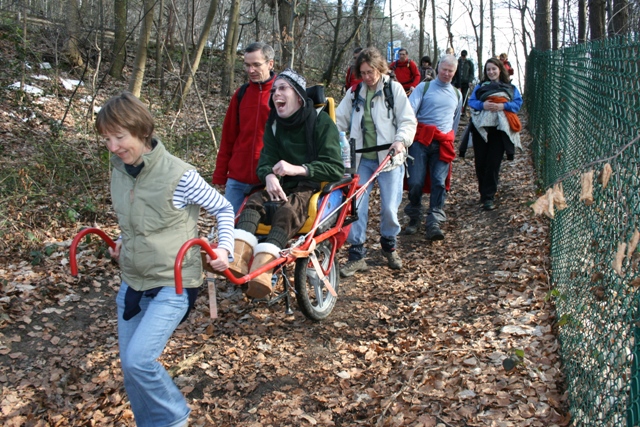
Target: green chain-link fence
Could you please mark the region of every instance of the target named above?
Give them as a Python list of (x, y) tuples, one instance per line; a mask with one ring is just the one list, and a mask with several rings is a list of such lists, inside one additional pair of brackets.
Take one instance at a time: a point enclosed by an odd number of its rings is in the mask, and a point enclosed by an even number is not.
[[(561, 181), (568, 207), (556, 213), (551, 223), (552, 294), (556, 302), (563, 369), (568, 390), (571, 415), (575, 426), (640, 426), (640, 251), (633, 247), (635, 230), (640, 230), (640, 142), (638, 138), (640, 126), (640, 34), (572, 47), (556, 52), (533, 52), (527, 62), (526, 97), (530, 131), (534, 139), (534, 159), (540, 186), (543, 190)], [(581, 201), (581, 174), (590, 170), (594, 170), (593, 191), (594, 204), (588, 205)], [(597, 180), (608, 162), (614, 172), (606, 188)], [(619, 269), (612, 268), (618, 252)], [(626, 250), (619, 252), (620, 244), (627, 244)]]

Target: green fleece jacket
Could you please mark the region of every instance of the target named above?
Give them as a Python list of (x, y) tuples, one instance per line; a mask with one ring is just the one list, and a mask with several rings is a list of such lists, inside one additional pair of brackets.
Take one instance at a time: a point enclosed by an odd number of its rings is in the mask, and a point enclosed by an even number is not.
[(271, 173), (274, 165), (282, 159), (294, 165), (306, 165), (309, 171), (309, 177), (284, 177), (282, 184), (284, 190), (295, 188), (300, 180), (320, 182), (330, 182), (339, 180), (344, 175), (344, 168), (339, 140), (339, 134), (336, 126), (327, 113), (319, 112), (315, 127), (315, 142), (318, 154), (315, 160), (307, 163), (307, 144), (304, 125), (297, 129), (289, 130), (276, 126), (276, 134), (274, 135), (272, 126), (267, 124), (264, 135), (264, 143), (259, 160), (257, 172), (258, 178), (264, 183), (267, 175)]

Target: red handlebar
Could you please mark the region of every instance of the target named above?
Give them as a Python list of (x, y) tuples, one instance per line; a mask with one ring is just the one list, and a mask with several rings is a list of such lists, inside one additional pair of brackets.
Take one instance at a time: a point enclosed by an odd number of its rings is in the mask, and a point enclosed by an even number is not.
[[(182, 275), (182, 265), (183, 259), (186, 253), (192, 246), (197, 245), (201, 246), (204, 250), (213, 260), (217, 259), (217, 256), (208, 242), (200, 238), (193, 238), (184, 243), (177, 254), (174, 266), (175, 288), (177, 294), (182, 294), (183, 290)], [(244, 283), (244, 281), (237, 278), (233, 275), (229, 269), (218, 273), (224, 275), (229, 281), (237, 285)]]
[(77, 246), (83, 237), (88, 234), (96, 234), (100, 237), (113, 249), (115, 250), (116, 244), (106, 233), (101, 230), (97, 228), (85, 228), (78, 233), (73, 240), (71, 244), (69, 252), (71, 273), (73, 277), (77, 277), (78, 271), (76, 257)]

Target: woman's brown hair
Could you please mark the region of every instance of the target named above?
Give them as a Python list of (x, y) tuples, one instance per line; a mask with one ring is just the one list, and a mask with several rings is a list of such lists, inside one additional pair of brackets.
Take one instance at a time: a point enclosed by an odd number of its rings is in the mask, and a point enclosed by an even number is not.
[(151, 148), (151, 141), (154, 129), (154, 121), (148, 109), (139, 99), (129, 92), (124, 92), (108, 100), (98, 113), (95, 124), (96, 130), (101, 134), (116, 131), (118, 127), (125, 129), (133, 136), (143, 141), (147, 147)]
[(360, 68), (363, 63), (366, 63), (373, 68), (378, 70), (382, 75), (387, 74), (388, 70), (388, 65), (386, 59), (382, 55), (378, 49), (374, 47), (367, 47), (360, 52), (356, 60), (355, 67), (355, 76), (359, 79), (363, 78), (362, 77), (360, 72)]
[(495, 65), (500, 69), (499, 81), (504, 83), (511, 84), (511, 80), (507, 71), (502, 61), (496, 58), (489, 58), (486, 62), (484, 67), (484, 71), (483, 82), (490, 80), (487, 75), (486, 70), (486, 66), (490, 63)]

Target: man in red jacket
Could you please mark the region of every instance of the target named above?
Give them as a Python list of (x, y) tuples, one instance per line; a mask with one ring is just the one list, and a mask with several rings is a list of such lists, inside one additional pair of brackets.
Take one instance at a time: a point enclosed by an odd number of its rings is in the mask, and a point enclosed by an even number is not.
[(358, 47), (354, 49), (353, 54), (352, 62), (347, 70), (345, 80), (345, 84), (342, 91), (343, 95), (352, 87), (357, 87), (358, 83), (362, 82), (362, 79), (358, 79), (355, 75), (355, 71), (354, 69), (357, 58), (359, 54), (364, 48)]
[(398, 60), (393, 62), (390, 66), (390, 69), (394, 72), (396, 80), (402, 85), (408, 96), (412, 91), (420, 82), (420, 73), (415, 62), (409, 59), (407, 49), (401, 48), (398, 52)]
[(213, 175), (212, 183), (219, 189), (225, 185), (225, 197), (232, 205), (236, 215), (244, 199), (245, 190), (261, 182), (255, 173), (263, 144), (263, 137), (265, 126), (270, 110), (269, 105), (270, 93), (275, 75), (273, 71), (275, 53), (272, 47), (262, 42), (255, 42), (246, 48), (244, 56), (244, 67), (250, 81), (238, 89), (233, 95), (224, 120), (220, 146)]

